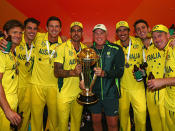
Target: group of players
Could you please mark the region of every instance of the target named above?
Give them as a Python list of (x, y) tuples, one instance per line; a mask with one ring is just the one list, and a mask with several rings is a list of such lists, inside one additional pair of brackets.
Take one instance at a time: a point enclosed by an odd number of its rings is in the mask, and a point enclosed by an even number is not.
[[(76, 131), (80, 130), (81, 118), (83, 106), (77, 102), (77, 96), (84, 88), (84, 81), (79, 79), (82, 69), (81, 64), (77, 63), (77, 55), (80, 51), (88, 46), (81, 42), (83, 35), (83, 26), (81, 22), (73, 22), (70, 26), (70, 39), (60, 35), (62, 23), (58, 17), (53, 16), (48, 18), (46, 25), (47, 32), (43, 33), (37, 32), (40, 22), (34, 18), (29, 18), (24, 21), (24, 25), (17, 20), (10, 20), (5, 23), (3, 27), (4, 36), (0, 41), (0, 47), (3, 51), (0, 51), (0, 131), (9, 131), (14, 129), (10, 127), (10, 123), (14, 125), (18, 125), (18, 130), (27, 131), (30, 119), (31, 123), (31, 131), (42, 131), (43, 125), (43, 117), (44, 105), (48, 105), (49, 130), (54, 131), (67, 131), (69, 118), (71, 122), (71, 131)], [(107, 40), (107, 28), (102, 24), (98, 24), (92, 29), (93, 37), (93, 42), (91, 46), (100, 57), (100, 66), (92, 68), (92, 73), (98, 77), (93, 87), (93, 91), (99, 99), (97, 103), (87, 106), (92, 114), (93, 127), (94, 131), (98, 131), (102, 130), (101, 120), (103, 111), (105, 114), (109, 131), (118, 130), (119, 127), (121, 131), (131, 130), (129, 110), (131, 104), (134, 114), (135, 130), (146, 131), (146, 110), (148, 109), (151, 122), (152, 131), (158, 131), (175, 130), (175, 86), (175, 63), (174, 50), (173, 46), (175, 43), (174, 39), (170, 37), (168, 28), (163, 25), (156, 25), (151, 30), (148, 24), (145, 20), (138, 20), (134, 23), (134, 27), (137, 38), (129, 35), (130, 31), (130, 27), (126, 21), (119, 21), (116, 25), (116, 34), (120, 40), (112, 43)], [(146, 65), (145, 70), (147, 75), (146, 81), (144, 86), (144, 81), (137, 82), (133, 73), (134, 65), (140, 66), (142, 64)], [(8, 42), (6, 38), (11, 35), (12, 46), (10, 52), (4, 52)], [(147, 80), (151, 71), (155, 79)], [(23, 117), (17, 114), (23, 112)], [(120, 118), (120, 126), (117, 125)], [(143, 72), (144, 69), (138, 69)]]

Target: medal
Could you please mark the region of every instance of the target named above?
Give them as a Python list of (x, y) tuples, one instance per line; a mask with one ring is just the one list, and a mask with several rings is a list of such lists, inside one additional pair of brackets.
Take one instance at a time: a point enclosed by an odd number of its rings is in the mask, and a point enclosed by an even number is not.
[[(46, 43), (48, 54), (50, 56), (49, 61), (50, 65), (52, 62), (52, 58), (55, 57), (56, 57), (55, 49), (51, 52), (50, 53), (49, 46), (49, 42), (47, 40)], [(54, 47), (56, 48), (58, 45), (58, 44)]]
[(30, 60), (33, 47), (33, 44), (31, 42), (31, 47), (28, 55), (27, 42), (26, 44), (26, 61), (25, 66), (28, 66), (26, 67), (30, 66), (30, 64), (29, 60)]
[(19, 74), (19, 70), (16, 68), (15, 72), (17, 76)]
[(129, 64), (127, 62), (125, 65), (126, 68), (129, 68)]
[(27, 65), (27, 67), (31, 64), (27, 61), (25, 64), (26, 67)]
[[(129, 65), (128, 61), (129, 62), (130, 50), (131, 50), (131, 38), (129, 42), (128, 53), (126, 54), (126, 52), (125, 52), (125, 60), (126, 60), (126, 64), (125, 65), (126, 68), (129, 68), (130, 65)], [(126, 56), (127, 55), (127, 57)], [(125, 50), (124, 51), (125, 51)]]

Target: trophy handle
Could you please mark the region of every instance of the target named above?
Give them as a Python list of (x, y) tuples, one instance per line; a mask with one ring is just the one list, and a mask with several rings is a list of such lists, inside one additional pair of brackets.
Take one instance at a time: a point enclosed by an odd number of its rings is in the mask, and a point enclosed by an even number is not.
[[(84, 76), (82, 71), (79, 76), (80, 80), (84, 80)], [(77, 61), (77, 64), (81, 64), (80, 60), (79, 59), (75, 60)]]
[(94, 74), (93, 78), (90, 85), (90, 93), (92, 90), (93, 85), (94, 86), (97, 76)]
[[(92, 91), (92, 87), (93, 87), (97, 78), (98, 77), (94, 74), (93, 78), (90, 85), (90, 93)], [(96, 65), (96, 67), (99, 67), (99, 64), (100, 62), (98, 58)]]
[(81, 80), (84, 80), (84, 76), (82, 72), (81, 72), (80, 76), (81, 74)]

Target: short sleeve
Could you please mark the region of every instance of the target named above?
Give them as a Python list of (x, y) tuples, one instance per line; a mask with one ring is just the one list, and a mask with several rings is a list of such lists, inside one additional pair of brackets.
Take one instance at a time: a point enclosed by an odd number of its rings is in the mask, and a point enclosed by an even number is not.
[(54, 62), (57, 62), (63, 64), (65, 57), (65, 52), (64, 45), (61, 45), (57, 47), (56, 50), (56, 57), (54, 58)]

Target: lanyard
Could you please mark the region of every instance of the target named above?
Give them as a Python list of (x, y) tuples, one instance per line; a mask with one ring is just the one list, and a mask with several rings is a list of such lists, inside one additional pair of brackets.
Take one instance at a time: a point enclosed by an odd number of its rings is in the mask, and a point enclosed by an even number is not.
[[(74, 47), (72, 43), (71, 44), (71, 48), (72, 48), (75, 60), (77, 61), (77, 54), (82, 50), (81, 47), (81, 43), (79, 49), (79, 50), (80, 51), (76, 52)], [(70, 40), (70, 42), (71, 42), (71, 41)]]
[[(147, 53), (146, 55), (144, 48), (143, 50), (143, 54), (142, 52), (143, 56), (143, 61), (146, 62), (147, 60)], [(147, 50), (149, 50), (149, 46), (150, 46), (152, 42), (152, 38), (150, 41), (150, 43)]]
[(33, 47), (33, 43), (32, 42), (31, 47), (28, 55), (27, 48), (27, 44), (26, 47), (26, 61), (28, 62), (30, 59)]
[(48, 42), (49, 43), (50, 42), (46, 41), (47, 50), (48, 52), (48, 56), (50, 54), (50, 58), (51, 60), (52, 58), (55, 53), (55, 48), (59, 45), (57, 44), (51, 54), (50, 53), (49, 46)]
[(129, 45), (127, 56), (127, 64), (129, 61), (129, 59), (131, 47), (131, 40), (130, 38)]
[[(15, 71), (18, 76), (19, 73), (18, 66), (19, 64), (16, 59), (16, 57), (13, 52), (11, 52), (13, 60), (14, 60), (15, 64)], [(16, 47), (15, 49), (15, 55), (16, 53)]]

